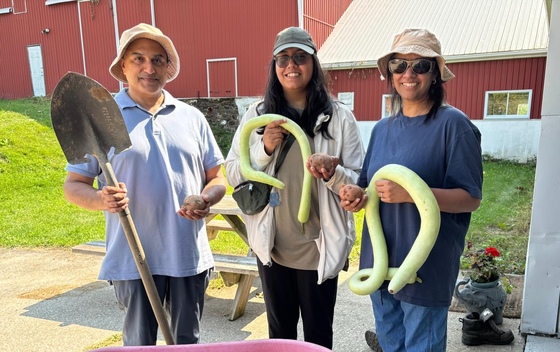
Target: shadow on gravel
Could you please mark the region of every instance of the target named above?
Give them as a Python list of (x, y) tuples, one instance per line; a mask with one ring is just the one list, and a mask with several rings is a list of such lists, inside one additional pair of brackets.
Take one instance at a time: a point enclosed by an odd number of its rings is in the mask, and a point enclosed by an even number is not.
[[(35, 304), (28, 306), (22, 316), (59, 322), (61, 326), (77, 325), (91, 328), (121, 332), (123, 324), (124, 312), (118, 308), (113, 289), (106, 281), (96, 281), (44, 299)], [(217, 295), (213, 292), (206, 296), (204, 311), (201, 326), (201, 341), (206, 342), (213, 342), (243, 340), (250, 337), (252, 333), (248, 327), (253, 321), (265, 313), (264, 300), (255, 297), (255, 289), (249, 297), (255, 300), (249, 301), (244, 315), (234, 321), (227, 320), (232, 306), (234, 290), (228, 290), (222, 294)], [(49, 288), (44, 292), (30, 292), (25, 296), (40, 295), (45, 295)]]
[(113, 330), (120, 332), (122, 328), (124, 313), (117, 308), (113, 288), (103, 281), (97, 281), (76, 288), (41, 301), (26, 308), (27, 312), (22, 314), (24, 316), (60, 322), (60, 326), (65, 326), (73, 324), (107, 330)]

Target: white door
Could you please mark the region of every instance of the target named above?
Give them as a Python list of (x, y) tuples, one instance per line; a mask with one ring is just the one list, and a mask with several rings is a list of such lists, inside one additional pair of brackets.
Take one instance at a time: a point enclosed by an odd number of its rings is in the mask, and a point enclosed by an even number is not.
[(39, 45), (27, 46), (29, 64), (30, 62), (30, 70), (32, 82), (33, 92), (34, 96), (46, 96), (46, 91), (44, 78), (43, 65), (41, 46)]

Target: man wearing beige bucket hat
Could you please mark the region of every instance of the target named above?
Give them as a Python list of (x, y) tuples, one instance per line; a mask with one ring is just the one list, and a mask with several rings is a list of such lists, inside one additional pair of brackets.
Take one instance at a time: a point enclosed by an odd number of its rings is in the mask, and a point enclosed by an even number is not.
[[(372, 132), (358, 184), (362, 188), (368, 187), (373, 175), (382, 167), (389, 164), (400, 164), (412, 170), (430, 186), (440, 208), (441, 224), (436, 242), (426, 261), (417, 273), (422, 283), (409, 284), (393, 295), (388, 292), (387, 281), (371, 295), (377, 335), (372, 331), (366, 332), (366, 340), (373, 349), (378, 341), (384, 351), (445, 351), (447, 338), (447, 318), (466, 236), (472, 212), (479, 207), (482, 196), (481, 134), (463, 112), (445, 103), (445, 91), (442, 84), (455, 77), (445, 64), (439, 40), (427, 29), (406, 29), (395, 37), (390, 51), (377, 60), (378, 68), (392, 93), (392, 115), (377, 122)], [(375, 182), (374, 187), (380, 199), (379, 210), (389, 258), (389, 267), (400, 267), (418, 236), (421, 221), (417, 207), (408, 192), (397, 183), (383, 179)], [(369, 231), (366, 222), (363, 229), (359, 269), (372, 268), (375, 263)], [(369, 200), (365, 199), (358, 204), (341, 201), (346, 210), (359, 210)]]
[[(68, 174), (64, 187), (66, 197), (69, 201), (87, 209), (104, 211), (106, 223), (106, 252), (98, 278), (113, 283), (118, 304), (125, 310), (123, 341), (125, 345), (156, 345), (158, 325), (127, 242), (117, 214), (126, 208), (130, 209), (159, 295), (169, 314), (170, 328), (177, 344), (193, 344), (199, 341), (199, 325), (203, 309), (205, 292), (214, 263), (204, 225), (204, 219), (212, 205), (218, 202), (225, 194), (226, 182), (221, 169), (223, 157), (205, 117), (199, 110), (176, 99), (163, 88), (167, 82), (177, 77), (180, 67), (179, 57), (172, 41), (157, 28), (143, 23), (123, 31), (117, 55), (109, 70), (116, 79), (129, 85), (115, 96), (129, 133), (132, 147), (126, 151), (109, 157), (120, 187), (108, 187), (95, 157), (90, 163), (67, 166)], [(204, 201), (204, 208), (196, 211), (183, 208), (183, 200), (190, 195), (200, 195)], [(92, 186), (97, 178), (98, 188)]]

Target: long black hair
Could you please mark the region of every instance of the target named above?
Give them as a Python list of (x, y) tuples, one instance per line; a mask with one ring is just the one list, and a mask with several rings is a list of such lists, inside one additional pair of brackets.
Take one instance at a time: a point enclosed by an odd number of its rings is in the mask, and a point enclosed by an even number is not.
[[(272, 113), (282, 115), (296, 122), (312, 139), (315, 135), (314, 130), (318, 117), (321, 113), (332, 116), (333, 110), (333, 101), (328, 91), (327, 77), (323, 71), (316, 54), (311, 55), (313, 62), (313, 68), (312, 77), (307, 86), (306, 106), (301, 116), (297, 110), (289, 106), (283, 93), (283, 88), (276, 74), (276, 64), (274, 58), (271, 61), (269, 67), (269, 77), (263, 101), (259, 105), (257, 109), (258, 113)], [(323, 136), (328, 139), (333, 139), (328, 130), (328, 125), (331, 119), (329, 119), (320, 125), (319, 130)]]
[[(444, 81), (442, 81), (440, 72), (437, 61), (435, 61), (434, 70), (436, 73), (436, 75), (428, 93), (429, 100), (433, 103), (427, 115), (427, 120), (434, 117), (437, 111), (441, 106), (445, 104), (446, 97), (446, 93), (443, 85)], [(402, 99), (395, 88), (392, 83), (392, 73), (387, 69), (388, 75), (387, 82), (390, 89), (392, 93), (392, 100), (391, 109), (392, 115), (396, 115), (397, 113), (402, 111)]]

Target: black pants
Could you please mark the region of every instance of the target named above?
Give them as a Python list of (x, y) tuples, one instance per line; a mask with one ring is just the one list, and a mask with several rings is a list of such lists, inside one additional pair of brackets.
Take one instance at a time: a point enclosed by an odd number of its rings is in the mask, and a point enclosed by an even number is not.
[[(173, 277), (157, 275), (153, 276), (155, 285), (162, 302), (170, 317), (170, 330), (177, 344), (195, 344), (199, 342), (200, 326), (200, 320), (203, 312), (205, 291), (209, 282), (209, 269), (197, 275), (189, 277)], [(156, 345), (158, 325), (152, 308), (142, 282), (142, 280), (112, 281), (118, 304), (125, 309), (125, 316), (123, 330), (123, 344), (127, 346)]]
[(300, 270), (285, 267), (273, 262), (272, 266), (264, 266), (261, 261), (257, 259), (259, 272), (262, 284), (269, 328), (269, 338), (297, 339), (297, 328), (300, 310), (303, 324), (304, 340), (331, 349), (333, 342), (333, 326), (334, 308), (336, 300), (338, 280), (338, 276), (317, 285), (318, 275), (316, 270)]

